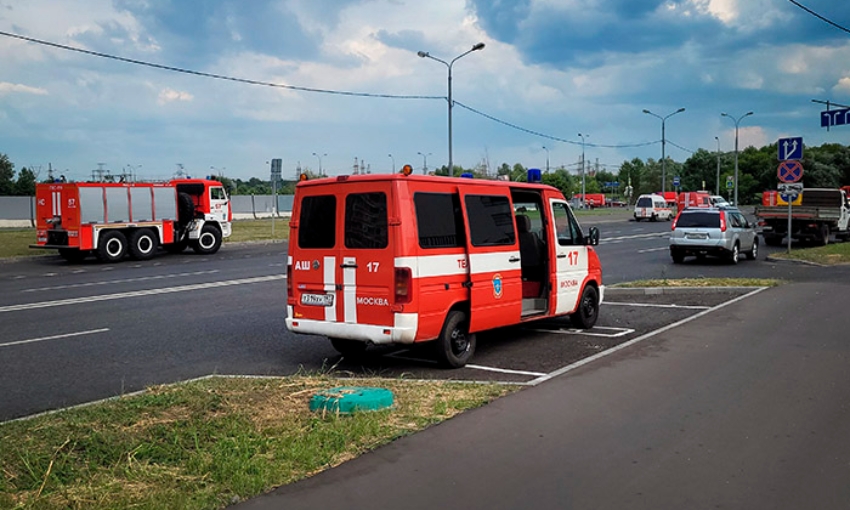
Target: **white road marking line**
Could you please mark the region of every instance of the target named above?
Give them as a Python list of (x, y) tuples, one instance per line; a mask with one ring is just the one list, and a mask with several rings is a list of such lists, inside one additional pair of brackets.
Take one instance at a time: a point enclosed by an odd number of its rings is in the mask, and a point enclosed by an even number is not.
[[(572, 335), (578, 335), (611, 338), (615, 338), (627, 335), (633, 333), (635, 329), (624, 328), (602, 327), (596, 326), (589, 330), (573, 328), (565, 329), (531, 329), (528, 331), (532, 331), (544, 333), (550, 333)], [(595, 332), (598, 330), (610, 330), (615, 332), (613, 333), (607, 333)]]
[(613, 241), (617, 240), (638, 239), (644, 239), (662, 237), (669, 236), (671, 232), (662, 232), (658, 233), (640, 234), (635, 235), (623, 236), (607, 238), (601, 238), (600, 243)]
[(668, 245), (663, 247), (650, 249), (647, 249), (639, 250), (636, 252), (640, 254), (643, 253), (653, 252), (665, 250), (663, 251), (665, 251), (669, 249)]
[(136, 282), (184, 277), (218, 273), (220, 270), (212, 270), (210, 271), (203, 271), (144, 277), (112, 280), (75, 284), (27, 289), (20, 291), (25, 293), (30, 292), (35, 292), (75, 288), (79, 288), (104, 285)]
[(10, 346), (27, 344), (51, 340), (75, 337), (85, 335), (108, 332), (110, 328), (102, 328), (100, 329), (90, 330), (64, 334), (25, 340), (9, 342), (0, 344), (0, 348)]
[(743, 300), (767, 289), (767, 287), (760, 287), (751, 292), (716, 306), (700, 312), (681, 320), (645, 334), (611, 348), (552, 372), (529, 382), (527, 385), (534, 386), (593, 362), (601, 358), (623, 349), (664, 332), (704, 316), (715, 311)]
[(464, 367), (480, 370), (502, 373), (509, 374), (525, 375), (534, 376), (544, 376), (547, 374), (543, 373), (517, 370), (504, 369), (491, 367), (488, 367), (477, 365), (468, 364)]
[(173, 293), (238, 285), (260, 283), (276, 280), (285, 279), (285, 275), (271, 275), (267, 276), (234, 280), (205, 283), (163, 288), (93, 296), (51, 301), (47, 301), (0, 307), (0, 313), (53, 307), (112, 300)]
[(688, 305), (664, 304), (640, 303), (618, 302), (606, 301), (602, 304), (607, 305), (622, 306), (645, 307), (670, 308), (683, 309), (706, 310), (712, 308), (708, 306)]

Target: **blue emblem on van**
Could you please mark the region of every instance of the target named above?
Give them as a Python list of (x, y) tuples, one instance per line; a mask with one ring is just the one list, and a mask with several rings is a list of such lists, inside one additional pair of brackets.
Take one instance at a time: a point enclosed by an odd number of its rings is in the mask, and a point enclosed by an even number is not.
[(493, 285), (494, 297), (501, 298), (503, 292), (502, 279), (501, 275), (497, 273), (493, 277)]

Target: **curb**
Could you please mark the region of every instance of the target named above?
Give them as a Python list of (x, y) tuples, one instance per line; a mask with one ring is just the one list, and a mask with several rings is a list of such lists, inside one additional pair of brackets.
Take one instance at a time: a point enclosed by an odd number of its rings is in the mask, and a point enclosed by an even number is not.
[(605, 291), (606, 295), (612, 294), (625, 295), (654, 295), (687, 294), (696, 293), (707, 294), (760, 289), (765, 287), (739, 286), (701, 287), (639, 287), (635, 288), (627, 287), (619, 288), (606, 286)]
[(781, 262), (794, 263), (798, 264), (811, 266), (816, 267), (829, 267), (831, 266), (810, 261), (803, 260), (799, 259), (795, 259), (775, 258), (771, 256), (767, 256), (764, 260), (771, 262)]

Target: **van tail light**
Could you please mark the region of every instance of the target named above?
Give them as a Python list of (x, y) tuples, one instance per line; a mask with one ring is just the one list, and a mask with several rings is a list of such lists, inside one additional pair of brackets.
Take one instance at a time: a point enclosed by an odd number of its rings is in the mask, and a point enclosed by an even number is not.
[(726, 213), (722, 210), (719, 215), (720, 221), (720, 228), (721, 232), (725, 232), (727, 228), (726, 217)]
[(410, 268), (402, 267), (397, 267), (395, 270), (395, 304), (405, 304), (410, 302), (411, 298), (411, 291), (412, 273)]
[(287, 284), (286, 282), (287, 288), (287, 297), (292, 299), (293, 295), (293, 286), (291, 278), (292, 272), (292, 264), (288, 264), (287, 267), (286, 278)]

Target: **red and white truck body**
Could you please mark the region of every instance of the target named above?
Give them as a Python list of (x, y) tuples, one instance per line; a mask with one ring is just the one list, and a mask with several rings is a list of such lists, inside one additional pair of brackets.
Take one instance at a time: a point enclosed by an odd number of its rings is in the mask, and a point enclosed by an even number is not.
[(172, 252), (181, 251), (190, 245), (197, 253), (211, 254), (219, 250), (223, 238), (230, 237), (232, 216), (227, 195), (221, 182), (201, 179), (185, 179), (161, 183), (41, 183), (36, 186), (36, 213), (37, 243), (31, 248), (56, 249), (66, 260), (80, 260), (92, 252), (104, 261), (116, 262), (129, 253), (134, 259), (146, 259), (154, 256), (159, 245)]

